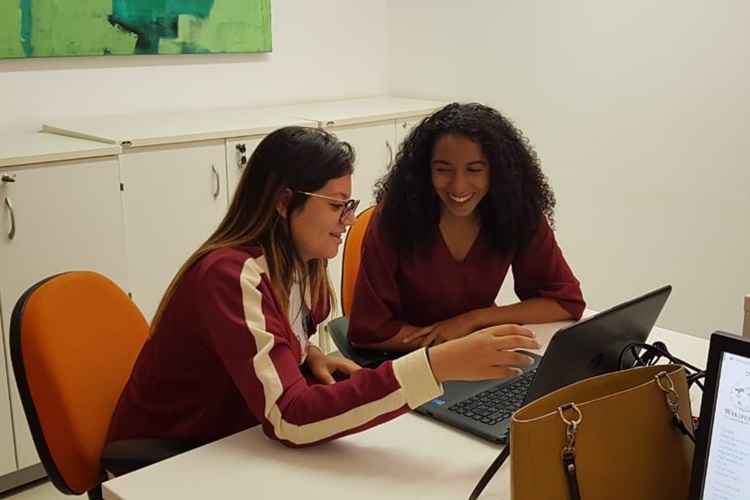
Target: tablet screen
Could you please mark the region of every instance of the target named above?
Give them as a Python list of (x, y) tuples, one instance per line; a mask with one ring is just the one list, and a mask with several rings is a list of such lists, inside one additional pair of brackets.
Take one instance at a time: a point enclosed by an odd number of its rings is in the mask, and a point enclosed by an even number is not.
[(724, 500), (746, 498), (750, 489), (750, 358), (731, 353), (725, 352), (721, 355), (717, 382), (716, 399), (713, 408), (713, 426), (708, 431), (707, 462), (702, 500)]

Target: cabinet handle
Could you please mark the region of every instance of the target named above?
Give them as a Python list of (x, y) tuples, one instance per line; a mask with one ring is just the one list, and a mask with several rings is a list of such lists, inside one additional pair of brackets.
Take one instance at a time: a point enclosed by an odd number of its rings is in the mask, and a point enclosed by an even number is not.
[(246, 151), (246, 145), (243, 143), (241, 143), (236, 145), (236, 149), (240, 156), (239, 160), (238, 161), (238, 168), (241, 169), (245, 166), (247, 162)]
[(389, 166), (392, 165), (393, 161), (393, 149), (389, 141), (387, 139), (385, 142), (389, 155), (389, 160), (388, 164)]
[(213, 164), (212, 163), (211, 168), (211, 169), (215, 179), (215, 189), (212, 195), (214, 199), (217, 199), (220, 193), (220, 178), (218, 172)]
[[(6, 196), (4, 202), (9, 211), (10, 217), (10, 228), (7, 234), (8, 240), (13, 240), (15, 236), (16, 230), (15, 216), (13, 206), (9, 197)], [(0, 182), (5, 183), (3, 184), (16, 182), (16, 178), (15, 174), (3, 174), (0, 178)]]
[(5, 200), (5, 204), (9, 210), (11, 226), (7, 234), (9, 240), (13, 240), (15, 236), (16, 232), (16, 227), (14, 211), (10, 198), (6, 197)]

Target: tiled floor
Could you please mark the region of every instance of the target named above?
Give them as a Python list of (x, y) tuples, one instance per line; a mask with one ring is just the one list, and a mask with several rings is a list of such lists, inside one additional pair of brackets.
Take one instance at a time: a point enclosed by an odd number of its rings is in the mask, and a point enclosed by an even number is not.
[[(61, 500), (66, 499), (70, 500), (77, 497), (61, 494), (48, 480), (39, 482), (35, 483), (30, 486), (16, 489), (6, 493), (0, 494), (0, 499), (5, 500)], [(84, 495), (80, 499), (85, 499), (88, 497)]]

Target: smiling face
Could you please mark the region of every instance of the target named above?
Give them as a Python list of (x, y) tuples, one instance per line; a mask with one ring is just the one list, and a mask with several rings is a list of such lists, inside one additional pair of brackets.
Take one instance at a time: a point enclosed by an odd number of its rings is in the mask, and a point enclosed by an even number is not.
[(458, 135), (444, 135), (437, 140), (433, 149), (431, 163), (431, 173), (432, 183), (437, 195), (441, 201), (441, 217), (449, 216), (464, 217), (475, 216), (475, 209), (487, 193), (489, 188), (490, 174), (489, 163), (483, 153), (480, 145), (467, 137)]
[(341, 203), (309, 195), (303, 207), (291, 214), (290, 222), (292, 239), (299, 256), (305, 261), (313, 259), (329, 259), (335, 257), (338, 252), (345, 230), (353, 221), (353, 213), (348, 213), (342, 221), (341, 218), (344, 202), (349, 199), (351, 192), (351, 174), (329, 180), (322, 188), (314, 193), (315, 194), (341, 200)]

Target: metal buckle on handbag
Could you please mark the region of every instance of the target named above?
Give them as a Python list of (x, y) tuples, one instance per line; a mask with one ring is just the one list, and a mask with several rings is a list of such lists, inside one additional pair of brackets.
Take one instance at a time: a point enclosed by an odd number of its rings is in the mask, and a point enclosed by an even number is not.
[(678, 430), (695, 442), (694, 435), (683, 421), (679, 414), (679, 396), (674, 386), (672, 379), (666, 371), (661, 371), (654, 376), (654, 377), (659, 388), (664, 392), (667, 405), (672, 413), (673, 417), (672, 416), (673, 423)]
[[(561, 453), (562, 463), (564, 471), (567, 481), (571, 500), (580, 500), (580, 495), (576, 473), (575, 452), (575, 442), (578, 427), (582, 421), (582, 413), (575, 403), (571, 402), (557, 408), (562, 421), (566, 424), (566, 441)], [(566, 414), (572, 414), (570, 419)]]
[(665, 398), (668, 406), (674, 415), (678, 417), (679, 405), (679, 397), (674, 387), (673, 381), (666, 371), (662, 371), (655, 375), (654, 377), (659, 387), (665, 394)]
[[(582, 420), (582, 414), (581, 412), (575, 403), (571, 402), (562, 406), (558, 407), (558, 412), (562, 420), (566, 425), (566, 444), (562, 451), (562, 455), (569, 454), (575, 455), (575, 440), (578, 426)], [(566, 417), (566, 412), (571, 411), (575, 412), (574, 417), (570, 419)]]

